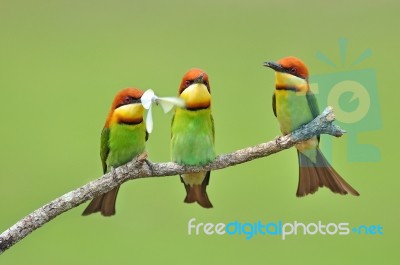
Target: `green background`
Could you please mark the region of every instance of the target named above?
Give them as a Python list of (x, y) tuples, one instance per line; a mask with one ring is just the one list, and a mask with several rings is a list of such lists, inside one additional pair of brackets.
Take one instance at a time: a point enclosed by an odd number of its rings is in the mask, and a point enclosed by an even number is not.
[[(245, 164), (213, 172), (208, 192), (215, 208), (210, 210), (182, 203), (185, 191), (177, 176), (127, 182), (119, 192), (116, 217), (106, 218), (96, 215), (85, 217), (80, 216), (86, 204), (70, 210), (31, 234), (0, 257), (0, 264), (112, 264), (127, 263), (210, 264), (214, 263), (329, 264), (398, 264), (399, 255), (398, 162), (394, 150), (398, 130), (398, 116), (394, 100), (399, 98), (397, 78), (400, 37), (397, 31), (399, 3), (395, 1), (338, 1), (333, 2), (309, 1), (153, 1), (8, 1), (0, 0), (0, 140), (0, 230), (3, 231), (27, 214), (53, 199), (100, 176), (99, 137), (114, 94), (124, 87), (152, 88), (160, 95), (176, 95), (182, 75), (191, 67), (200, 67), (208, 72), (212, 89), (213, 107), (216, 129), (216, 149), (219, 154), (264, 142), (280, 134), (270, 106), (274, 80), (273, 71), (263, 68), (262, 62), (294, 54), (306, 62), (312, 74), (324, 74), (368, 68), (375, 68), (383, 128), (361, 134), (359, 142), (375, 144), (381, 151), (381, 161), (372, 163), (350, 162), (346, 159), (346, 138), (333, 140), (333, 165), (361, 193), (360, 197), (338, 196), (323, 188), (315, 195), (300, 199), (295, 197), (298, 177), (296, 153), (293, 149)], [(246, 241), (244, 236), (188, 236), (187, 223), (192, 217), (199, 222), (262, 221), (305, 222), (349, 222), (350, 226), (379, 224), (383, 226), (384, 235), (312, 236), (293, 236), (284, 241), (280, 237), (258, 236)], [(168, 161), (171, 113), (165, 116), (160, 109), (154, 109), (155, 127), (147, 146), (150, 160), (155, 162)], [(345, 65), (341, 65), (338, 40), (343, 37), (349, 40)], [(354, 68), (348, 65), (369, 47), (374, 54)], [(335, 69), (316, 58), (317, 51), (321, 51), (337, 64)]]

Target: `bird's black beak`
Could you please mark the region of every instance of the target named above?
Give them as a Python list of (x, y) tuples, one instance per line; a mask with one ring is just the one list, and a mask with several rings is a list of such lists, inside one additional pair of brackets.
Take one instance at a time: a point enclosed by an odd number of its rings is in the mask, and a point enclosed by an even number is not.
[(201, 83), (199, 84), (203, 83), (204, 75), (206, 74), (202, 73), (198, 76), (198, 77), (193, 80), (193, 83)]
[(266, 67), (268, 67), (278, 72), (285, 72), (285, 69), (279, 64), (275, 62), (264, 62), (263, 66), (264, 65)]

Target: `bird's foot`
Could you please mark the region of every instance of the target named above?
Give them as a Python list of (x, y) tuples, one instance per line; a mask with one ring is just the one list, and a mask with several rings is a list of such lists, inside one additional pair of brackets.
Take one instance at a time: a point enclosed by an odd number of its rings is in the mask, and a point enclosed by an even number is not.
[(138, 162), (142, 162), (146, 161), (148, 156), (147, 152), (145, 152), (141, 153), (141, 154), (137, 156), (136, 161)]
[(110, 172), (111, 174), (113, 179), (116, 179), (117, 178), (117, 174), (116, 169), (112, 166), (111, 165)]
[(145, 159), (144, 161), (147, 165), (149, 168), (152, 175), (154, 174), (154, 169), (152, 164), (149, 160)]
[(152, 175), (154, 172), (152, 161), (151, 163), (147, 158), (148, 156), (146, 152), (145, 152), (141, 154), (137, 157), (136, 161), (141, 163), (145, 162), (149, 168)]

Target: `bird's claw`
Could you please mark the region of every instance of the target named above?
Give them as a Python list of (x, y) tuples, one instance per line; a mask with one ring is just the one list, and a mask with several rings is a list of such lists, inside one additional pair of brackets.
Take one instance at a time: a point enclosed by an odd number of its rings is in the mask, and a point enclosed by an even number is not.
[(151, 162), (149, 160), (145, 159), (144, 162), (146, 163), (149, 168), (152, 175), (154, 174), (154, 171), (153, 166)]
[(147, 161), (147, 158), (148, 156), (146, 152), (145, 152), (141, 153), (141, 154), (137, 156), (136, 161), (138, 162), (142, 162)]
[(151, 173), (153, 174), (154, 172), (152, 163), (147, 159), (148, 156), (146, 152), (143, 152), (143, 153), (137, 156), (136, 161), (140, 163), (141, 163), (145, 162), (149, 168)]
[(113, 178), (114, 179), (116, 179), (117, 173), (116, 174), (116, 169), (112, 166), (111, 165), (110, 171)]

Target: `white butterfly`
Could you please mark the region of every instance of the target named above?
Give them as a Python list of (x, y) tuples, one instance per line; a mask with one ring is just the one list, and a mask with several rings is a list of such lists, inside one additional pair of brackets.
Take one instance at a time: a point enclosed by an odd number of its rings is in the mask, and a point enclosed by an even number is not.
[(148, 133), (151, 133), (153, 129), (152, 108), (152, 104), (160, 105), (165, 113), (169, 112), (174, 106), (183, 107), (181, 108), (185, 107), (185, 103), (182, 99), (175, 97), (157, 97), (152, 89), (147, 89), (144, 93), (141, 98), (141, 101), (144, 108), (148, 110), (147, 116), (146, 119), (146, 128)]

